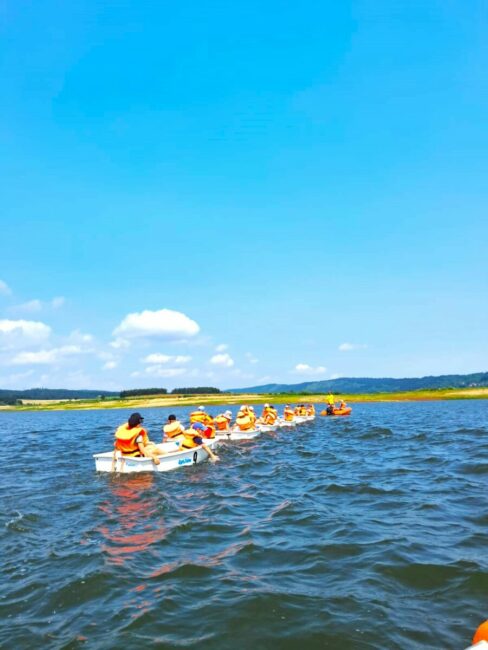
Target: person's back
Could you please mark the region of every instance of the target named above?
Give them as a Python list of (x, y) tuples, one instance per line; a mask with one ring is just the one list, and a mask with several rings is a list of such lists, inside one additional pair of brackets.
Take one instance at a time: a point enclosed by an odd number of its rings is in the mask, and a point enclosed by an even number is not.
[(124, 423), (118, 427), (115, 433), (115, 440), (114, 445), (116, 449), (125, 455), (132, 456), (140, 456), (142, 455), (139, 448), (139, 444), (147, 444), (148, 440), (147, 432), (143, 427), (135, 425), (131, 427), (129, 423)]
[(250, 414), (249, 409), (244, 405), (239, 411), (236, 417), (236, 424), (239, 429), (243, 431), (247, 431), (253, 428), (253, 420)]
[(115, 433), (114, 449), (126, 456), (133, 456), (131, 457), (143, 456), (151, 458), (157, 466), (160, 462), (158, 456), (158, 451), (153, 443), (151, 443), (146, 430), (141, 426), (144, 418), (138, 413), (133, 413), (129, 418), (127, 423), (120, 425)]
[(286, 405), (283, 413), (285, 421), (293, 421), (294, 419), (294, 412), (289, 405)]
[(211, 461), (216, 461), (220, 458), (215, 454), (212, 451), (204, 442), (203, 434), (205, 430), (205, 426), (201, 422), (196, 422), (183, 432), (184, 438), (181, 444), (182, 449), (192, 449), (201, 446), (208, 454)]
[(190, 423), (192, 424), (196, 422), (199, 422), (205, 425), (209, 416), (208, 415), (205, 411), (205, 407), (201, 406), (200, 407), (191, 413), (190, 414)]
[(217, 431), (227, 431), (229, 428), (229, 420), (226, 418), (224, 414), (220, 414), (214, 418), (214, 422)]
[(162, 441), (176, 440), (181, 439), (184, 433), (184, 428), (182, 424), (177, 420), (175, 415), (170, 415), (168, 418), (167, 424), (163, 426), (164, 437)]

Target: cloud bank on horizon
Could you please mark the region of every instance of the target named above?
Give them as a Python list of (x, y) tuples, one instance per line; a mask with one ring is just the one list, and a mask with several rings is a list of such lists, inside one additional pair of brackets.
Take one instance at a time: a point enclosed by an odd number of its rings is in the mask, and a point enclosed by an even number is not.
[[(77, 329), (61, 335), (45, 322), (21, 319), (0, 319), (0, 358), (4, 369), (27, 368), (23, 373), (11, 372), (0, 378), (5, 388), (23, 388), (34, 383), (47, 387), (94, 388), (122, 389), (132, 385), (149, 386), (156, 380), (168, 387), (177, 378), (188, 383), (226, 383), (229, 388), (236, 383), (262, 378), (250, 371), (259, 361), (253, 353), (245, 352), (240, 355), (240, 368), (228, 351), (229, 344), (215, 344), (211, 337), (203, 337), (195, 349), (199, 355), (175, 352), (175, 348), (187, 351), (201, 332), (201, 326), (186, 314), (166, 308), (129, 313), (114, 327), (108, 329), (105, 339)], [(292, 372), (303, 375), (325, 376), (326, 367), (297, 363)], [(59, 310), (65, 303), (65, 299), (54, 306)], [(107, 381), (108, 373), (114, 378)], [(167, 351), (161, 352), (163, 346)]]

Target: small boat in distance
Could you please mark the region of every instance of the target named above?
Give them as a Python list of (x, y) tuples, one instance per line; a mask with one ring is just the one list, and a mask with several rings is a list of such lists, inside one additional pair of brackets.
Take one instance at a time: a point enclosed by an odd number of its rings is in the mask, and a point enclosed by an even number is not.
[(336, 408), (335, 406), (331, 413), (326, 410), (324, 410), (319, 414), (322, 416), (347, 416), (351, 414), (352, 410), (352, 408), (348, 406), (341, 408)]

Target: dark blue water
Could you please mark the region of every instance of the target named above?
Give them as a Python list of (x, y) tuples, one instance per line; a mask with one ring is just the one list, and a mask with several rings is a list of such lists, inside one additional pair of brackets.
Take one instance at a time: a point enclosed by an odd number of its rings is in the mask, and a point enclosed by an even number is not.
[[(0, 412), (0, 421), (6, 442), (1, 460), (0, 573), (0, 647), (5, 648), (134, 648), (291, 649), (457, 649), (467, 647), (476, 626), (488, 616), (488, 401), (355, 405), (351, 418), (319, 418), (292, 431), (282, 430), (248, 443), (229, 443), (220, 449), (221, 463), (207, 463), (163, 474), (128, 476), (96, 475), (92, 453), (111, 449), (114, 428), (127, 418), (127, 411), (53, 412)], [(169, 409), (146, 409), (144, 413), (150, 432), (156, 435)]]

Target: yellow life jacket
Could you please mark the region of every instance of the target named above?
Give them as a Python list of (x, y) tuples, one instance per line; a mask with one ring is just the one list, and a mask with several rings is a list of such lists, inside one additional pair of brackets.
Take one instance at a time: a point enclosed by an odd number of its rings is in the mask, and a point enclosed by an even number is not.
[(268, 407), (263, 410), (263, 412), (262, 419), (265, 424), (270, 425), (274, 424), (277, 418), (277, 413), (275, 409), (270, 409), (272, 408)]
[(184, 430), (183, 434), (184, 438), (180, 446), (185, 449), (191, 449), (199, 446), (199, 443), (195, 441), (195, 437), (203, 438), (201, 434), (190, 428), (191, 429)]
[(167, 424), (163, 427), (164, 434), (170, 439), (174, 439), (182, 435), (184, 430), (180, 422), (178, 421), (174, 421)]
[(115, 433), (115, 441), (114, 445), (116, 449), (122, 452), (122, 454), (135, 456), (140, 455), (138, 444), (136, 440), (141, 434), (143, 437), (143, 444), (148, 445), (148, 438), (147, 433), (143, 427), (136, 426), (138, 427), (129, 428), (128, 423), (125, 423), (118, 427)]
[(236, 423), (240, 430), (245, 431), (249, 430), (253, 428), (254, 422), (252, 418), (250, 417), (249, 413), (245, 413), (239, 412), (236, 418)]
[(204, 411), (198, 410), (193, 412), (190, 415), (190, 423), (192, 424), (196, 422), (199, 422), (203, 424), (206, 424), (207, 418), (209, 417)]
[(284, 417), (285, 421), (293, 421), (294, 419), (294, 413), (292, 409), (290, 408), (285, 408), (284, 411)]

